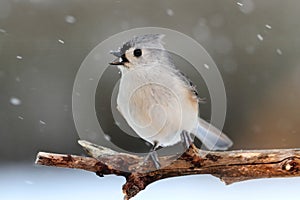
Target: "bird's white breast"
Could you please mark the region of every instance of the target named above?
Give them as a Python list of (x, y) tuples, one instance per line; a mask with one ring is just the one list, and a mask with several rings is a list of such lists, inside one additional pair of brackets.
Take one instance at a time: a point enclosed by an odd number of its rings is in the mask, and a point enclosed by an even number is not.
[(180, 141), (180, 134), (182, 130), (191, 131), (197, 125), (198, 111), (198, 104), (196, 107), (194, 102), (192, 102), (191, 93), (181, 79), (164, 67), (152, 67), (148, 66), (135, 69), (122, 74), (122, 77), (120, 81), (119, 92), (117, 99), (118, 108), (121, 113), (127, 122), (140, 137), (153, 144), (155, 140), (162, 146), (168, 146), (176, 143)]

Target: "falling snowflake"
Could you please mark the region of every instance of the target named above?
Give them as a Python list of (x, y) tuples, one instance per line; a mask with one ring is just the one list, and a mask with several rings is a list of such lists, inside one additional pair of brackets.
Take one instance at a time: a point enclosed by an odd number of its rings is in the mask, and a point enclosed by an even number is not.
[(278, 48), (277, 47), (276, 51), (278, 55), (282, 55), (282, 50)]
[(208, 64), (204, 64), (204, 66), (207, 70), (208, 69), (210, 68)]
[(62, 44), (66, 43), (62, 40), (60, 39), (59, 39), (58, 42)]
[(167, 9), (166, 11), (167, 15), (172, 16), (174, 15), (174, 11), (171, 9)]
[(21, 120), (23, 120), (25, 119), (21, 116), (19, 116), (17, 117)]
[(21, 103), (21, 100), (15, 97), (11, 97), (10, 102), (11, 104), (16, 106), (21, 105), (22, 101)]
[(1, 33), (5, 34), (6, 32), (6, 30), (0, 28), (0, 33)]
[(266, 24), (265, 27), (270, 30), (272, 29), (272, 26), (268, 24)]
[(105, 134), (104, 133), (104, 137), (107, 141), (111, 141), (111, 137), (109, 135)]
[(237, 5), (241, 7), (244, 5), (240, 2), (237, 2)]
[(47, 123), (41, 120), (39, 120), (39, 123), (43, 125), (47, 125), (45, 124)]
[(264, 39), (262, 35), (261, 34), (257, 34), (257, 38), (261, 41), (265, 40)]
[(65, 21), (70, 24), (74, 24), (76, 22), (76, 18), (75, 17), (71, 15), (67, 15), (66, 17), (65, 15)]

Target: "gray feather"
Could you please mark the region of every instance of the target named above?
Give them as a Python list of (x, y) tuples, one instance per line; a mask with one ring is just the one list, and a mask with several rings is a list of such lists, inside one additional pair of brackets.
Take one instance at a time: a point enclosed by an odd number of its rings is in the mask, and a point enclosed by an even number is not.
[(121, 57), (124, 53), (125, 54), (127, 50), (133, 47), (136, 48), (149, 48), (160, 49), (164, 49), (162, 39), (165, 36), (162, 34), (147, 34), (145, 35), (135, 36), (130, 40), (126, 42), (116, 51), (111, 51), (110, 53), (117, 57)]
[(202, 143), (207, 149), (212, 150), (226, 150), (232, 146), (233, 144), (233, 142), (223, 133), (218, 129), (212, 125), (205, 121), (200, 118), (198, 118), (198, 126), (194, 134)]

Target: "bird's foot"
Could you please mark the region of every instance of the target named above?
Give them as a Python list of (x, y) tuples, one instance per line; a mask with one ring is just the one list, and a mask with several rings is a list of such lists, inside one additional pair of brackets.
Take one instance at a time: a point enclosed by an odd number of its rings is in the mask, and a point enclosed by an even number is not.
[(143, 164), (144, 165), (148, 163), (149, 161), (153, 163), (156, 169), (159, 169), (161, 167), (158, 156), (157, 152), (153, 150), (151, 150), (145, 158)]
[(182, 131), (181, 134), (181, 141), (183, 145), (184, 148), (187, 149), (188, 149), (193, 142), (193, 139), (191, 137), (190, 133), (189, 133), (186, 131)]

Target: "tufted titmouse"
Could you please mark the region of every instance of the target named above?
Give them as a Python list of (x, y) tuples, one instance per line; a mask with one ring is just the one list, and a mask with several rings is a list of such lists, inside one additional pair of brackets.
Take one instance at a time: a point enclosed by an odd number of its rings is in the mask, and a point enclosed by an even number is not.
[(203, 144), (208, 150), (226, 150), (232, 145), (232, 141), (224, 134), (219, 130), (200, 118), (199, 119), (198, 108), (199, 98), (194, 86), (174, 65), (168, 53), (164, 48), (162, 41), (164, 35), (158, 34), (149, 34), (147, 35), (137, 36), (125, 43), (116, 51), (110, 52), (119, 59), (109, 64), (113, 65), (117, 65), (121, 72), (121, 76), (117, 101), (118, 109), (129, 125), (140, 137), (153, 145), (153, 150), (150, 155), (154, 160), (156, 166), (159, 166), (158, 159), (153, 153), (158, 147), (164, 147), (173, 145), (182, 141), (187, 148), (192, 141), (190, 134), (195, 135)]

